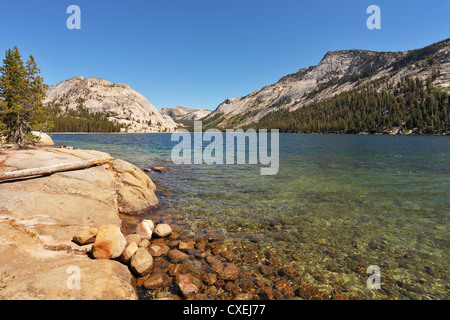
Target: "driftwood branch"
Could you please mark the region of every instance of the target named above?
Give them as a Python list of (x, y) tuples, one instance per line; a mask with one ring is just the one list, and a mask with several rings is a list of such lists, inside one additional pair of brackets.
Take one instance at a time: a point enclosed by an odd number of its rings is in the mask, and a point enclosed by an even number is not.
[(10, 172), (0, 172), (0, 181), (12, 179), (16, 179), (34, 176), (39, 176), (52, 174), (54, 173), (68, 171), (82, 169), (105, 164), (110, 162), (114, 159), (111, 157), (107, 157), (105, 158), (95, 159), (78, 161), (66, 163), (43, 167), (12, 171)]

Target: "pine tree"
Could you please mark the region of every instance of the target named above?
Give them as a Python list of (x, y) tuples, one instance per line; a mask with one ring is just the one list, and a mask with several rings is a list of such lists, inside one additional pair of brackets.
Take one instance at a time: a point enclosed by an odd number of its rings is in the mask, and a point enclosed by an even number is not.
[(0, 66), (0, 96), (4, 97), (0, 108), (0, 122), (4, 124), (3, 133), (7, 142), (14, 142), (18, 148), (28, 143), (35, 144), (38, 140), (31, 134), (32, 126), (42, 129), (42, 124), (36, 121), (37, 116), (42, 110), (43, 105), (42, 101), (45, 96), (45, 85), (42, 78), (38, 75), (40, 72), (33, 57), (31, 55), (25, 66), (22, 60), (17, 47), (11, 49), (7, 49), (2, 68)]

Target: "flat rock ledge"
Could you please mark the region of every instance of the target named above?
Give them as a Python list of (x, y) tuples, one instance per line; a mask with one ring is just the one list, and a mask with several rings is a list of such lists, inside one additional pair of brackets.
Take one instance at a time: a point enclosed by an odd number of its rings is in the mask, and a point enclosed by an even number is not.
[[(148, 212), (159, 205), (155, 192), (156, 188), (151, 179), (137, 167), (123, 160), (116, 159), (107, 164), (84, 169), (51, 174), (52, 175), (0, 182), (0, 299), (43, 299), (47, 300), (60, 299), (80, 299), (84, 300), (101, 299), (137, 299), (136, 289), (133, 285), (134, 278), (128, 267), (118, 260), (104, 259), (94, 259), (88, 254), (92, 249), (94, 238), (87, 241), (91, 244), (80, 246), (72, 241), (74, 234), (78, 234), (84, 230), (87, 238), (99, 228), (106, 225), (120, 226), (122, 222), (120, 216), (138, 216), (144, 212)], [(106, 153), (96, 151), (49, 148), (38, 148), (23, 150), (0, 150), (0, 172), (19, 170), (53, 165), (88, 159), (111, 157)]]

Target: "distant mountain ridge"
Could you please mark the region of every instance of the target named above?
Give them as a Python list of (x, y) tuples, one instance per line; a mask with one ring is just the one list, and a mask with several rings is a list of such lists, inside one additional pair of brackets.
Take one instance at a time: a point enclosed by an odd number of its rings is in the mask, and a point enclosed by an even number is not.
[(363, 50), (354, 50), (331, 51), (324, 56), (318, 65), (300, 69), (296, 72), (282, 77), (278, 82), (264, 87), (241, 98), (228, 98), (203, 120), (209, 127), (242, 127), (255, 124), (265, 116), (283, 110), (293, 111), (307, 105), (324, 100), (350, 90), (361, 87), (377, 79), (388, 78), (395, 82), (400, 81), (404, 76), (417, 77), (422, 80), (432, 76), (439, 69), (439, 77), (434, 78), (433, 85), (449, 90), (450, 86), (450, 38), (421, 49), (412, 50), (404, 52), (379, 52)]
[(159, 111), (142, 95), (125, 84), (117, 83), (111, 83), (105, 80), (98, 78), (86, 78), (78, 76), (52, 86), (47, 89), (47, 96), (43, 103), (47, 105), (59, 106), (62, 110), (69, 109), (76, 109), (79, 104), (93, 113), (100, 112), (106, 114), (109, 120), (114, 121), (124, 126), (125, 132), (172, 132), (178, 126), (170, 117), (161, 115)]
[(166, 115), (171, 117), (174, 121), (183, 121), (198, 120), (202, 119), (211, 113), (212, 113), (212, 110), (209, 110), (197, 108), (188, 108), (180, 106), (179, 106), (175, 108), (162, 108), (160, 112), (162, 115)]

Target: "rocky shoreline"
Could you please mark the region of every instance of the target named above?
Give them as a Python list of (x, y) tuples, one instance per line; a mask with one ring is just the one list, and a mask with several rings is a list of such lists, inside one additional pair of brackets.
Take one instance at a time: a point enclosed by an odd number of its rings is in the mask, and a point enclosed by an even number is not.
[[(0, 299), (98, 299), (119, 300), (128, 299), (199, 300), (222, 299), (256, 300), (263, 299), (349, 299), (346, 295), (339, 292), (327, 293), (302, 281), (304, 275), (294, 268), (282, 265), (270, 257), (261, 260), (251, 250), (240, 255), (238, 248), (229, 248), (216, 230), (205, 225), (201, 234), (189, 232), (189, 224), (182, 214), (167, 214), (159, 205), (155, 185), (148, 175), (134, 165), (119, 159), (113, 159), (110, 163), (80, 170), (55, 173), (51, 175), (0, 182)], [(74, 161), (111, 156), (102, 152), (76, 149), (37, 148), (21, 150), (0, 150), (0, 172), (32, 168)], [(78, 272), (79, 286), (74, 285), (74, 270)], [(245, 266), (256, 263), (260, 266), (256, 269)], [(153, 168), (157, 175), (166, 171)]]
[[(234, 264), (231, 252), (220, 250), (220, 236), (213, 231), (200, 239), (190, 239), (182, 232), (186, 225), (181, 215), (167, 216), (153, 209), (158, 208), (159, 202), (155, 194), (156, 186), (146, 174), (134, 165), (119, 159), (114, 159), (108, 164), (85, 169), (56, 173), (51, 175), (0, 182), (0, 299), (37, 299), (41, 300), (68, 299), (121, 299), (249, 299), (258, 297), (250, 295), (236, 295), (233, 291), (233, 282), (239, 278), (239, 268)], [(0, 173), (58, 164), (75, 160), (109, 157), (106, 153), (89, 150), (49, 148), (30, 148), (21, 150), (0, 150)], [(74, 269), (79, 272), (79, 286), (72, 286)], [(151, 216), (153, 220), (146, 219), (142, 220), (141, 215)], [(153, 170), (162, 174), (165, 170)]]

